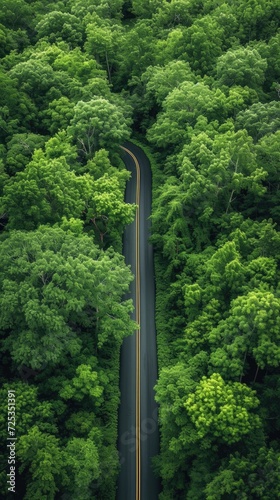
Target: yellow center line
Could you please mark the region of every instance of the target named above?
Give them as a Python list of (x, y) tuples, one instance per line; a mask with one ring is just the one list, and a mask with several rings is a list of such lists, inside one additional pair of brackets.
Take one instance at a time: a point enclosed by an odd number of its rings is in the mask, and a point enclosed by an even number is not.
[[(140, 364), (140, 328), (136, 329), (136, 491), (135, 500), (141, 500), (141, 452), (140, 429), (141, 424), (140, 417), (140, 385), (141, 381)], [(135, 277), (136, 291), (136, 302), (135, 306), (136, 322), (140, 327), (140, 266), (139, 243), (139, 231), (140, 227), (139, 222), (140, 198), (140, 166), (138, 161), (134, 154), (128, 149), (121, 146), (121, 148), (129, 154), (135, 163), (136, 171), (136, 203), (137, 207), (136, 212), (136, 273)]]

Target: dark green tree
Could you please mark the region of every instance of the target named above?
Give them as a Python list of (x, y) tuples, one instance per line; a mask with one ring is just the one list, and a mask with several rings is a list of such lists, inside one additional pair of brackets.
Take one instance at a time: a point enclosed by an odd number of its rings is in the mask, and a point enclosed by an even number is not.
[(92, 242), (91, 238), (58, 228), (43, 227), (37, 231), (29, 232), (14, 231), (1, 245), (1, 311), (2, 351), (8, 351), (12, 357), (13, 363), (17, 366), (25, 365), (34, 369), (39, 368), (46, 363), (54, 367), (66, 356), (76, 356), (81, 350), (80, 328), (91, 328), (95, 349), (101, 349), (108, 341), (120, 345), (123, 338), (133, 330), (133, 323), (128, 319), (132, 302), (121, 299), (131, 279), (130, 271), (124, 264), (123, 258), (111, 250), (106, 253), (100, 251)]

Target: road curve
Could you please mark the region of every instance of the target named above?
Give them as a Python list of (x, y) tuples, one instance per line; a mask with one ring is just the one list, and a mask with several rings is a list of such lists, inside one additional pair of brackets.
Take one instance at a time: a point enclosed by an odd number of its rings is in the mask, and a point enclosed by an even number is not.
[[(126, 142), (124, 146), (123, 157), (126, 167), (132, 174), (126, 189), (126, 202), (133, 203), (140, 200), (138, 215), (133, 223), (126, 228), (124, 236), (124, 254), (126, 263), (130, 265), (135, 278), (131, 286), (129, 296), (133, 298), (135, 309), (132, 318), (140, 323), (140, 331), (125, 339), (121, 351), (121, 368), (120, 379), (121, 401), (119, 413), (119, 432), (118, 445), (121, 467), (118, 483), (117, 500), (158, 500), (160, 485), (152, 470), (151, 458), (159, 453), (159, 436), (157, 420), (157, 406), (154, 399), (154, 388), (157, 378), (157, 362), (154, 303), (155, 299), (153, 256), (152, 246), (148, 242), (150, 230), (151, 199), (152, 201), (151, 188), (152, 184), (150, 167), (148, 159), (142, 150), (130, 142)], [(140, 167), (137, 187), (137, 162)]]

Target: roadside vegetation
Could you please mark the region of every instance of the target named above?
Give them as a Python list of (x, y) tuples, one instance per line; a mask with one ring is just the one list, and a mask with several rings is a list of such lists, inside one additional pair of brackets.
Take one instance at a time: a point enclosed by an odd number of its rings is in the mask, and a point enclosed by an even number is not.
[(138, 130), (145, 136), (152, 150), (154, 191), (152, 240), (155, 251), (157, 298), (156, 302), (159, 373), (156, 396), (160, 409), (161, 453), (154, 464), (164, 486), (160, 499), (218, 500), (231, 499), (279, 499), (280, 459), (279, 436), (280, 425), (279, 414), (280, 317), (279, 278), (280, 221), (279, 202), (280, 135), (279, 7), (277, 2), (172, 1), (168, 2), (134, 2), (138, 18), (130, 36), (137, 48), (137, 37), (144, 33), (144, 42), (138, 45), (137, 62), (128, 78)]
[[(1, 59), (0, 64), (1, 97), (0, 120), (0, 144), (1, 234), (0, 248), (1, 450), (7, 450), (7, 390), (14, 390), (16, 398), (16, 485), (17, 499), (114, 499), (119, 468), (119, 459), (117, 449), (117, 416), (119, 401), (119, 354), (123, 338), (134, 331), (134, 324), (130, 319), (133, 303), (123, 298), (133, 277), (122, 256), (122, 236), (124, 227), (134, 220), (135, 207), (124, 202), (125, 185), (129, 176), (119, 156), (119, 145), (130, 136), (132, 121), (132, 107), (122, 95), (113, 91), (107, 61), (112, 49), (106, 49), (107, 36), (111, 36), (112, 21), (106, 6), (100, 10), (99, 2), (31, 2), (22, 0), (1, 2), (0, 15)], [(7, 498), (7, 455), (4, 451), (1, 455), (1, 498)], [(118, 19), (113, 21), (121, 29)]]

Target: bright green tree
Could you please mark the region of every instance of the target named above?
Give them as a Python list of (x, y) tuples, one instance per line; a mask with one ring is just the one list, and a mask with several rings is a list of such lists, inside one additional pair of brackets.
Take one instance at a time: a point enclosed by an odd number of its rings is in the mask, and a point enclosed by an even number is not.
[(101, 242), (103, 242), (106, 233), (113, 234), (122, 233), (125, 226), (133, 221), (135, 212), (135, 205), (128, 204), (124, 203), (120, 181), (116, 175), (110, 175), (106, 173), (101, 177), (92, 183), (92, 196), (87, 206), (87, 222), (92, 222), (100, 237)]
[(194, 391), (197, 383), (203, 375), (207, 366), (207, 354), (201, 351), (198, 356), (194, 356), (187, 365), (183, 362), (178, 362), (168, 367), (163, 367), (160, 373), (158, 382), (156, 386), (156, 401), (160, 404), (159, 417), (159, 421), (161, 432), (161, 452), (156, 462), (165, 487), (171, 498), (176, 494), (185, 489), (185, 476), (189, 458), (193, 455), (192, 443), (196, 441), (196, 435), (192, 424), (185, 409), (185, 403), (189, 394)]
[(18, 173), (6, 184), (2, 201), (4, 210), (8, 214), (9, 220), (9, 227), (18, 229), (22, 228), (31, 229), (36, 227), (40, 224), (58, 222), (63, 216), (68, 217), (80, 217), (85, 207), (86, 198), (83, 194), (85, 183), (72, 172), (64, 157), (49, 159), (40, 149), (34, 152), (32, 161), (27, 166), (24, 171)]
[(79, 151), (87, 157), (91, 157), (99, 148), (105, 148), (111, 150), (115, 148), (125, 139), (129, 138), (129, 128), (131, 121), (123, 113), (120, 107), (110, 102), (106, 99), (97, 96), (88, 102), (79, 101), (74, 109), (74, 114), (69, 131), (78, 145)]
[[(61, 397), (66, 400), (72, 399), (80, 401), (84, 398), (91, 398), (92, 401), (95, 407), (100, 406), (104, 401), (103, 395), (104, 387), (102, 386), (109, 382), (104, 373), (95, 371), (97, 366), (97, 358), (88, 360), (88, 365), (83, 364), (78, 366), (76, 370), (76, 376), (70, 381), (65, 382), (60, 392)], [(101, 381), (103, 385), (99, 385)]]
[(163, 65), (171, 62), (175, 60), (182, 60), (186, 61), (188, 58), (186, 48), (186, 35), (187, 29), (181, 26), (178, 26), (171, 30), (168, 30), (166, 35), (155, 42), (154, 41), (156, 49), (154, 55), (155, 60), (157, 64)]
[(133, 29), (128, 31), (119, 41), (119, 45), (116, 60), (116, 71), (113, 76), (113, 80), (119, 89), (120, 89), (127, 85), (127, 81), (135, 77), (141, 78), (141, 74), (146, 70), (149, 65), (154, 65), (155, 55), (158, 51), (155, 49), (156, 41), (154, 28), (150, 21), (145, 19), (140, 19), (135, 25)]
[(53, 134), (57, 132), (62, 129), (67, 129), (70, 123), (73, 118), (74, 112), (74, 108), (75, 104), (71, 100), (64, 96), (54, 100), (49, 104), (48, 108), (45, 112), (45, 116), (44, 123), (47, 127), (49, 131)]
[(232, 383), (225, 383), (221, 376), (217, 372), (209, 378), (203, 377), (194, 392), (188, 396), (185, 406), (190, 418), (196, 429), (197, 435), (201, 440), (208, 435), (213, 439), (221, 440), (228, 444), (231, 444), (241, 440), (243, 436), (260, 426), (260, 418), (252, 412), (259, 404), (259, 402), (254, 392), (247, 386), (236, 382)]
[(160, 106), (164, 100), (173, 89), (177, 87), (185, 81), (194, 81), (195, 77), (192, 72), (188, 63), (181, 61), (173, 61), (163, 66), (149, 66), (141, 78), (146, 85), (146, 96), (148, 99), (151, 95), (155, 100)]
[(191, 67), (196, 71), (202, 74), (206, 74), (213, 69), (218, 57), (222, 55), (222, 50), (224, 34), (224, 31), (217, 20), (210, 15), (204, 17), (201, 19), (197, 19), (187, 31), (186, 35), (187, 43), (187, 51)]
[(268, 134), (260, 140), (256, 147), (258, 164), (268, 172), (266, 183), (267, 193), (263, 205), (266, 217), (268, 212), (278, 224), (280, 216), (279, 206), (280, 206), (278, 183), (280, 158), (278, 145), (280, 138), (280, 132), (277, 131), (273, 134)]
[(85, 44), (85, 49), (89, 55), (93, 55), (98, 63), (103, 64), (107, 71), (108, 80), (111, 84), (111, 77), (112, 65), (122, 33), (121, 28), (117, 25), (112, 25), (109, 23), (101, 23), (93, 19), (92, 22), (88, 23), (86, 29), (86, 34), (87, 38)]
[(117, 20), (121, 17), (121, 11), (123, 3), (123, 0), (113, 0), (109, 2), (106, 0), (70, 0), (69, 4), (71, 8), (71, 12), (78, 17), (86, 20), (87, 23), (89, 15), (93, 15), (97, 14), (101, 19), (107, 18)]
[(63, 490), (75, 498), (91, 499), (96, 498), (93, 494), (92, 484), (100, 477), (100, 459), (99, 446), (100, 437), (98, 440), (99, 430), (91, 430), (90, 437), (84, 439), (74, 437), (69, 440), (63, 452), (64, 464), (65, 470), (67, 474), (67, 482), (65, 479)]
[[(280, 305), (279, 300), (273, 293), (259, 290), (255, 290), (232, 301), (229, 317), (218, 324), (217, 328), (213, 329), (210, 335), (210, 340), (217, 347), (223, 345), (223, 357), (220, 351), (214, 353), (211, 358), (214, 368), (224, 373), (228, 372), (230, 376), (242, 379), (247, 370), (248, 358), (253, 357), (255, 360), (257, 368), (274, 367), (278, 367), (280, 362), (279, 335), (279, 313)], [(251, 272), (258, 272), (256, 266), (252, 266)], [(263, 267), (266, 263), (262, 262)]]
[(248, 86), (258, 91), (260, 91), (262, 85), (265, 79), (265, 73), (267, 66), (267, 61), (260, 56), (259, 52), (255, 49), (243, 47), (228, 50), (225, 54), (220, 56), (217, 62), (217, 79), (220, 84), (228, 86), (237, 85)]
[(52, 11), (43, 16), (40, 20), (36, 26), (37, 38), (40, 40), (44, 38), (52, 43), (63, 40), (70, 44), (71, 48), (82, 44), (83, 34), (83, 28), (80, 20), (75, 16), (66, 12), (56, 11)]
[(152, 2), (149, 0), (132, 0), (131, 5), (132, 3), (132, 12), (138, 17), (148, 18), (152, 16), (163, 3), (166, 3), (159, 0), (153, 0)]
[(28, 470), (27, 487), (26, 493), (24, 498), (27, 500), (38, 500), (42, 498), (54, 498), (59, 489), (58, 484), (63, 467), (63, 456), (60, 444), (58, 438), (47, 433), (42, 433), (36, 425), (29, 429), (28, 433), (22, 436), (18, 442), (17, 450), (18, 456), (21, 462), (20, 471), (22, 474), (26, 469)]
[(183, 143), (188, 138), (188, 126), (194, 127), (197, 119), (201, 115), (206, 116), (210, 121), (225, 118), (225, 110), (226, 98), (224, 94), (219, 90), (212, 91), (208, 86), (201, 82), (194, 83), (188, 81), (183, 83), (168, 94), (163, 104), (163, 112), (158, 115), (156, 123), (148, 130), (147, 135), (150, 142), (161, 148), (168, 148), (172, 145), (178, 145)]
[[(26, 61), (20, 62), (13, 67), (10, 71), (9, 74), (11, 78), (16, 79), (18, 88), (25, 92), (40, 105), (46, 97), (45, 96), (51, 88), (59, 85), (56, 75), (51, 66), (43, 62), (30, 59)], [(61, 95), (60, 90), (56, 88), (57, 96)]]

